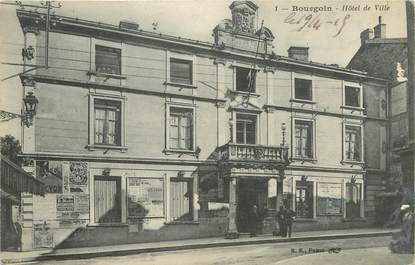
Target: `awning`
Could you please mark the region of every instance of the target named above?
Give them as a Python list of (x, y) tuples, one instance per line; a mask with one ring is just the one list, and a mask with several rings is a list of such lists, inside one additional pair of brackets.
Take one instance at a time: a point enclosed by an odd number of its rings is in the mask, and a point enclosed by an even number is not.
[(42, 182), (36, 179), (30, 174), (23, 170), (22, 168), (15, 164), (5, 157), (1, 155), (0, 163), (1, 191), (2, 197), (6, 196), (13, 196), (16, 198), (20, 198), (20, 193), (25, 192), (30, 193), (38, 195), (44, 195), (45, 190), (44, 185)]

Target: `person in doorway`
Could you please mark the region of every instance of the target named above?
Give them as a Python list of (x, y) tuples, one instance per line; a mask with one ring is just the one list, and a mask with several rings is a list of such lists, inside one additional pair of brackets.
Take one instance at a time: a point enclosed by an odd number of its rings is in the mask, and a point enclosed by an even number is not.
[(17, 221), (13, 223), (13, 228), (16, 236), (15, 241), (15, 246), (17, 251), (21, 251), (22, 249), (22, 228), (19, 222), (18, 223)]
[(279, 227), (279, 232), (277, 235), (284, 237), (286, 237), (286, 232), (287, 234), (286, 227), (286, 219), (285, 221), (286, 216), (284, 206), (280, 206), (276, 216)]
[(252, 207), (250, 217), (250, 236), (252, 237), (256, 236), (258, 227), (259, 219), (260, 219), (259, 216), (258, 207), (254, 204)]
[(259, 224), (258, 230), (261, 234), (263, 233), (264, 223), (265, 220), (268, 214), (268, 211), (266, 203), (264, 203), (263, 202), (262, 207), (260, 207), (258, 211), (259, 215), (259, 219), (258, 226)]
[(285, 213), (286, 231), (288, 233), (288, 237), (291, 237), (292, 231), (292, 225), (295, 218), (296, 213), (292, 210), (288, 208), (286, 208)]

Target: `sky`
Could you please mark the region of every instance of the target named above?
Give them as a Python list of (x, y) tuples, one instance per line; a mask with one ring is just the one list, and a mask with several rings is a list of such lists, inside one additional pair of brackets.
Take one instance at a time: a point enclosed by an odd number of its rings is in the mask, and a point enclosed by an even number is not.
[[(274, 51), (279, 55), (287, 56), (287, 49), (291, 46), (304, 46), (309, 47), (310, 60), (316, 62), (346, 66), (360, 46), (360, 32), (367, 28), (373, 28), (378, 22), (378, 17), (382, 15), (382, 20), (386, 25), (387, 37), (406, 37), (406, 26), (405, 3), (399, 0), (385, 1), (370, 0), (366, 1), (280, 0), (262, 0), (253, 2), (258, 5), (258, 25), (264, 20), (264, 26), (270, 29), (275, 36), (274, 45)], [(55, 10), (56, 14), (66, 16), (118, 25), (120, 20), (128, 20), (138, 22), (140, 29), (153, 31), (153, 23), (157, 23), (156, 32), (198, 40), (213, 42), (212, 29), (223, 19), (231, 19), (231, 13), (228, 7), (233, 1), (213, 0), (208, 1), (194, 0), (171, 0), (101, 1), (75, 1), (68, 0), (60, 1), (62, 7)], [(0, 5), (0, 18), (2, 22), (0, 29), (0, 41), (1, 45), (0, 62), (21, 63), (20, 51), (23, 46), (23, 34), (16, 16), (15, 6), (5, 5)], [(15, 77), (4, 81), (0, 81), (0, 109), (20, 114), (20, 107), (22, 95), (19, 77)], [(9, 133), (20, 139), (20, 122), (16, 119), (8, 122), (0, 122), (0, 136)], [(0, 80), (22, 71), (21, 67), (0, 64)], [(39, 4), (39, 1), (23, 1), (23, 4)], [(311, 7), (315, 9), (307, 11)]]

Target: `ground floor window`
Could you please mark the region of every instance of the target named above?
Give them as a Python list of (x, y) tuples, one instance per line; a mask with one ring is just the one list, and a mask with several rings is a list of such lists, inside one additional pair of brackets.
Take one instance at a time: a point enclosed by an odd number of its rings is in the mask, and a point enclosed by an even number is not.
[(300, 181), (296, 181), (295, 200), (295, 204), (296, 216), (299, 217), (308, 218), (312, 218), (313, 216), (313, 182), (311, 181), (302, 180)]
[(346, 218), (357, 218), (361, 217), (360, 213), (361, 203), (361, 184), (359, 183), (346, 183), (346, 199), (345, 197), (346, 203)]
[(317, 184), (317, 215), (333, 215), (342, 213), (342, 183), (326, 183), (322, 182)]
[(170, 219), (173, 221), (189, 221), (193, 220), (193, 179), (174, 178), (170, 178)]
[(161, 178), (150, 178), (129, 177), (127, 180), (127, 214), (129, 218), (160, 218), (164, 217), (164, 180)]

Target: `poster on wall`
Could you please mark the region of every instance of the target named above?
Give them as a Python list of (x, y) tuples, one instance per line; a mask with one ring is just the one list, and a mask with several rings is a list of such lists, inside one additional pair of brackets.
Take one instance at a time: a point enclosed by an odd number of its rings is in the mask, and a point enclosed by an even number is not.
[(326, 214), (342, 214), (342, 183), (318, 183), (317, 190), (317, 214), (323, 215)]
[(75, 194), (74, 207), (74, 211), (76, 212), (85, 213), (89, 213), (89, 195), (87, 194)]
[(69, 182), (70, 192), (83, 192), (87, 193), (88, 183), (88, 166), (86, 162), (70, 162), (69, 165)]
[(164, 217), (164, 183), (163, 179), (153, 178), (147, 178), (129, 177), (127, 180), (127, 199), (128, 217), (141, 218)]
[(37, 179), (44, 183), (46, 193), (62, 193), (62, 183), (63, 179), (62, 168), (62, 161), (50, 161), (36, 160), (36, 173)]
[(57, 195), (56, 197), (57, 203), (56, 205), (57, 211), (74, 211), (75, 207), (75, 203), (74, 196), (72, 195)]

